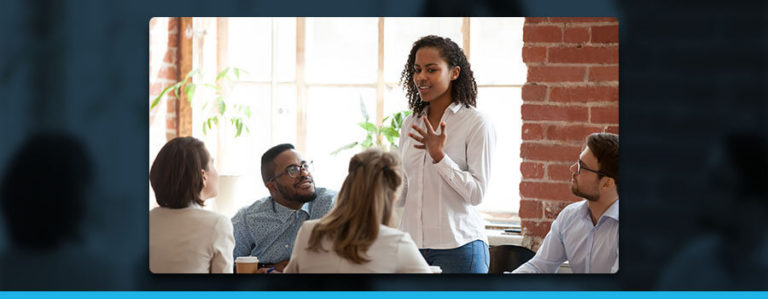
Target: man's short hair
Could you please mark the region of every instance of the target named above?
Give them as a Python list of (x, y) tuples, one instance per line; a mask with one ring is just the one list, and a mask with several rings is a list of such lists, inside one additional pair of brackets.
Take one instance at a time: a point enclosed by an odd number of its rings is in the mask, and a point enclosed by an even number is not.
[(592, 153), (594, 154), (598, 161), (599, 165), (599, 171), (614, 179), (617, 186), (619, 183), (618, 169), (619, 143), (619, 139), (618, 135), (610, 133), (593, 133), (587, 137), (587, 145)]
[(266, 151), (262, 156), (261, 161), (261, 173), (263, 181), (265, 184), (273, 177), (275, 170), (275, 165), (274, 160), (278, 155), (287, 150), (292, 150), (296, 148), (293, 145), (288, 143), (284, 143), (275, 146)]

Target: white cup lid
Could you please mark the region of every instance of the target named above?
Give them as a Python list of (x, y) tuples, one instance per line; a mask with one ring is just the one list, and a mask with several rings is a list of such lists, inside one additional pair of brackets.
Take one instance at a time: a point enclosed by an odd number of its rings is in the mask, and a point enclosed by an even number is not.
[(239, 256), (241, 257), (237, 257), (235, 261), (237, 263), (258, 263), (259, 261), (257, 257), (255, 256)]

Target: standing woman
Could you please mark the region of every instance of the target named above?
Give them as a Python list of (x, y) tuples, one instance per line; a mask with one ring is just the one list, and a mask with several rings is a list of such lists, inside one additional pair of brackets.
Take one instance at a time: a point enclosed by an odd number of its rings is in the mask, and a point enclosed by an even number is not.
[(455, 42), (447, 38), (430, 35), (421, 38), (414, 43), (401, 76), (401, 84), (405, 87), (410, 109), (414, 112), (403, 123), (399, 147), (402, 153), (406, 180), (404, 195), (398, 205), (404, 206), (400, 229), (410, 234), (429, 264), (440, 266), (444, 273), (488, 273), (489, 253), (483, 220), (475, 207), (482, 202), (488, 186), (492, 155), (496, 141), (495, 131), (488, 117), (476, 110), (477, 86), (465, 54)]
[(228, 217), (202, 209), (205, 200), (215, 197), (218, 192), (218, 173), (210, 156), (203, 143), (192, 137), (177, 137), (168, 142), (159, 152), (150, 170), (150, 182), (160, 207), (152, 209), (149, 217), (150, 235), (149, 240), (150, 270), (154, 273), (233, 273), (233, 254), (234, 246), (233, 227)]

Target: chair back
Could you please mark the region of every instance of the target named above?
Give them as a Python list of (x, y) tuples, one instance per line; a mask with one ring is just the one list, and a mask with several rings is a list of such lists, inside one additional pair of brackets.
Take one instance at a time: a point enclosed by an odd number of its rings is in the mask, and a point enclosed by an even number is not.
[(498, 246), (489, 247), (490, 255), (490, 262), (489, 273), (493, 273), (500, 274), (506, 271), (512, 271), (532, 258), (536, 253), (527, 248), (514, 245), (500, 245)]

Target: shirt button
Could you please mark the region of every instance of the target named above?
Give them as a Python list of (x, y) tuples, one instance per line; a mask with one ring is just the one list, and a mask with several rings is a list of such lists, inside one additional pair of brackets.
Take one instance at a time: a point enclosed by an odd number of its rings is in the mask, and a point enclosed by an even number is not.
[(286, 243), (285, 248), (289, 248), (289, 245), (287, 244)]

